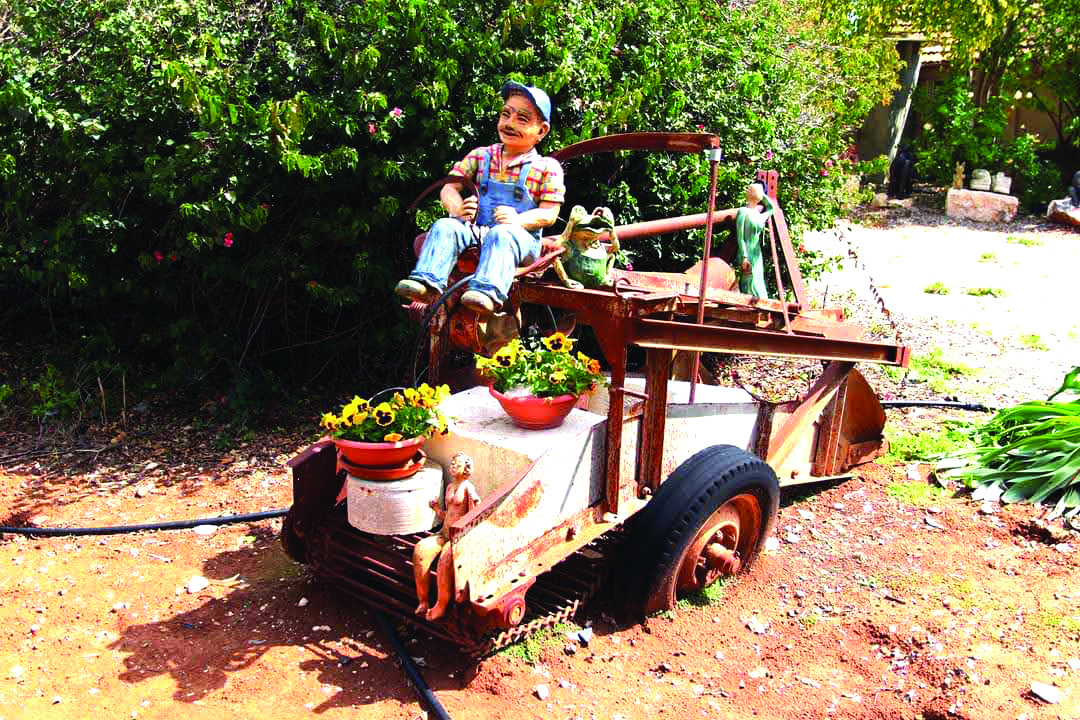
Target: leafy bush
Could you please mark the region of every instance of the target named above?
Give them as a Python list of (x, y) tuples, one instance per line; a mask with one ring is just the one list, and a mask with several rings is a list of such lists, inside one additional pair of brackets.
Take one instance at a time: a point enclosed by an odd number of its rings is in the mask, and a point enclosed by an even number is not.
[(976, 105), (967, 74), (955, 73), (939, 88), (920, 88), (916, 93), (914, 104), (917, 114), (924, 122), (923, 131), (919, 138), (918, 168), (921, 175), (941, 184), (950, 184), (958, 163), (965, 163), (967, 174), (979, 167), (995, 172), (1003, 171), (1013, 179), (1012, 194), (1017, 195), (1024, 207), (1033, 210), (1044, 209), (1047, 201), (1059, 193), (1059, 172), (1053, 163), (1040, 159), (1040, 153), (1046, 154), (1051, 148), (1050, 144), (1040, 142), (1036, 135), (1025, 133), (1011, 139), (1005, 138), (1012, 98), (1005, 95), (992, 96), (982, 108)]
[[(79, 344), (83, 364), (100, 358), (106, 346), (112, 362), (141, 367), (141, 384), (164, 386), (260, 376), (263, 369), (286, 382), (347, 373), (363, 386), (387, 383), (404, 362), (398, 349), (413, 329), (402, 323), (390, 290), (412, 260), (399, 237), (409, 234), (405, 205), (471, 147), (492, 141), (498, 87), (508, 78), (535, 82), (551, 92), (557, 112), (547, 150), (604, 133), (638, 130), (707, 130), (720, 136), (727, 158), (719, 177), (721, 205), (737, 204), (756, 167), (781, 171), (780, 199), (796, 231), (831, 224), (851, 169), (838, 162), (848, 131), (889, 88), (895, 53), (887, 43), (837, 43), (792, 0), (610, 3), (606, 0), (509, 2), (367, 0), (361, 3), (302, 0), (291, 2), (40, 0), (0, 10), (0, 308), (5, 333), (48, 327), (56, 340)], [(621, 222), (701, 210), (706, 202), (707, 165), (701, 157), (612, 154), (568, 163), (571, 202), (612, 205)], [(697, 254), (698, 239), (686, 233), (672, 239), (647, 239), (628, 249), (643, 268), (685, 268)]]
[[(975, 447), (961, 457), (968, 463), (949, 474), (963, 480), (970, 487), (989, 486), (1002, 489), (1002, 502), (1054, 503), (1054, 514), (1072, 517), (1080, 512), (1080, 365), (1067, 372), (1060, 388), (1045, 401), (1031, 401), (998, 411), (991, 420), (975, 429)], [(1056, 397), (1063, 394), (1072, 398), (1055, 401)]]

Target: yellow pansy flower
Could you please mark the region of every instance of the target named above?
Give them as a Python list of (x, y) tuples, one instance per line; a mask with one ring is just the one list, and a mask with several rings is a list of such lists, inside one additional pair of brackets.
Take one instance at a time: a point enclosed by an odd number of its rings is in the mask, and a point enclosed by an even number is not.
[(572, 349), (573, 345), (576, 341), (567, 337), (566, 335), (560, 332), (557, 332), (543, 339), (543, 344), (550, 350), (556, 352), (569, 353)]
[(548, 379), (551, 384), (556, 385), (563, 383), (566, 379), (566, 373), (560, 370), (556, 370), (549, 375)]
[(389, 442), (397, 442), (402, 440), (403, 436), (398, 433), (387, 433), (383, 438), (384, 441)]
[(404, 395), (406, 400), (410, 406), (421, 406), (422, 402), (422, 397), (420, 392), (413, 388), (408, 388), (404, 390)]
[(340, 421), (333, 413), (326, 413), (321, 417), (320, 426), (333, 430), (339, 425)]
[(498, 366), (504, 368), (509, 368), (516, 362), (517, 356), (517, 348), (511, 345), (507, 345), (496, 352), (491, 360)]
[(389, 403), (384, 402), (376, 406), (373, 413), (377, 424), (381, 427), (385, 427), (391, 424), (396, 417), (393, 409)]

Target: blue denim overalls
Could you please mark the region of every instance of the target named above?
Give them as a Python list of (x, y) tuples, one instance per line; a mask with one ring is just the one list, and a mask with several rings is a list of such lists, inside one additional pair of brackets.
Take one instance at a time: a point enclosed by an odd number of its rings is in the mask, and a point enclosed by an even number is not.
[(447, 279), (461, 252), (475, 242), (473, 230), (480, 227), (481, 249), (478, 267), (468, 289), (486, 293), (499, 305), (505, 303), (516, 269), (537, 259), (540, 249), (540, 231), (529, 232), (517, 224), (495, 224), (494, 209), (500, 205), (507, 205), (522, 213), (538, 207), (525, 185), (531, 162), (522, 164), (517, 183), (497, 182), (490, 177), (491, 153), (485, 153), (478, 174), (480, 179), (477, 185), (479, 192), (476, 225), (453, 218), (442, 218), (432, 225), (410, 278), (420, 281), (441, 291), (445, 290)]

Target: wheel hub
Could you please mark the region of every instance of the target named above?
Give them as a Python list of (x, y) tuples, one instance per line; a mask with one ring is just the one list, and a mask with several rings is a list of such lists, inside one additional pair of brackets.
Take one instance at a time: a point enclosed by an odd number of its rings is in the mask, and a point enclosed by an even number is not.
[(675, 589), (677, 594), (700, 591), (722, 577), (736, 575), (742, 567), (742, 559), (749, 551), (761, 531), (763, 522), (759, 503), (753, 495), (742, 494), (731, 498), (710, 515), (682, 555)]

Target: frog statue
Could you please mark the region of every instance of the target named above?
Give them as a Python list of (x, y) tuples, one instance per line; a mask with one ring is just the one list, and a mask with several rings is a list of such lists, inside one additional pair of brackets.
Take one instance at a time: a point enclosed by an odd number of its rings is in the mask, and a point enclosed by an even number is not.
[[(558, 277), (565, 286), (575, 289), (604, 287), (611, 284), (610, 276), (616, 255), (620, 248), (615, 232), (614, 218), (610, 209), (605, 207), (596, 208), (590, 216), (581, 205), (573, 207), (563, 233), (555, 239), (558, 246), (566, 248), (566, 252), (555, 260), (554, 266)], [(606, 233), (610, 236), (611, 244), (607, 250), (600, 241), (601, 236)]]

